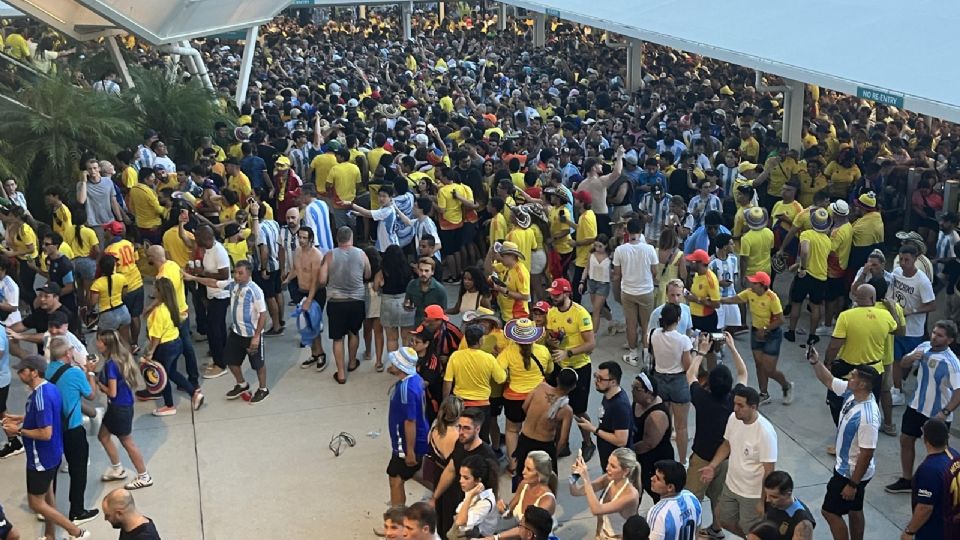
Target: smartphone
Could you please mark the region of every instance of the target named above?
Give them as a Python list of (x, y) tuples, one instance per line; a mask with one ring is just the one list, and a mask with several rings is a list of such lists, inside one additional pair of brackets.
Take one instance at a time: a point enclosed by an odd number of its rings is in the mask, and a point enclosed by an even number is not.
[(725, 336), (723, 332), (711, 332), (710, 335), (709, 333), (710, 337), (713, 341), (724, 341), (726, 340)]
[(247, 205), (249, 205), (255, 202), (255, 198), (253, 196), (249, 196), (247, 200)]
[(812, 358), (814, 354), (815, 349), (812, 345), (807, 348), (806, 354), (806, 358), (808, 361)]
[[(580, 475), (576, 473), (572, 473), (569, 479), (571, 485), (572, 485), (579, 481), (581, 477), (580, 476)], [(581, 448), (578, 452), (577, 459), (582, 459), (582, 450)], [(580, 417), (576, 417), (574, 418), (578, 418)]]

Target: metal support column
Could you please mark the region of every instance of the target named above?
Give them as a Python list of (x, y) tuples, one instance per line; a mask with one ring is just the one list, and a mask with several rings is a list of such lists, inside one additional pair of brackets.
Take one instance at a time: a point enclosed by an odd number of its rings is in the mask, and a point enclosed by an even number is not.
[(366, 5), (360, 5), (358, 11), (358, 15), (359, 19), (364, 20), (368, 19), (367, 18), (367, 10)]
[(413, 3), (412, 2), (405, 2), (401, 4), (401, 15), (402, 23), (403, 41), (410, 41), (412, 38), (412, 21)]
[(500, 3), (497, 17), (498, 25), (498, 30), (502, 32), (506, 30), (507, 24), (507, 4), (503, 3)]
[(239, 76), (235, 101), (238, 108), (245, 102), (250, 79), (259, 30), (259, 26), (253, 26), (247, 30)]
[(545, 46), (546, 38), (546, 15), (543, 13), (534, 13), (533, 18), (534, 22), (533, 27), (533, 44), (535, 48), (540, 48)]
[(438, 22), (443, 20), (444, 19), (446, 14), (445, 11), (445, 2), (441, 1), (439, 2), (438, 3)]
[(629, 38), (626, 50), (627, 58), (626, 87), (629, 92), (635, 92), (643, 87), (642, 73), (643, 41), (635, 38)]
[(106, 41), (110, 55), (115, 65), (116, 66), (124, 84), (128, 89), (132, 89), (134, 86), (134, 82), (130, 75), (128, 67), (123, 57), (117, 40), (118, 36), (111, 36), (106, 38)]
[(784, 107), (784, 114), (782, 136), (782, 140), (788, 144), (790, 148), (802, 152), (802, 132), (803, 116), (805, 93), (805, 83), (789, 79), (784, 79), (784, 83), (790, 90), (784, 93), (785, 100)]

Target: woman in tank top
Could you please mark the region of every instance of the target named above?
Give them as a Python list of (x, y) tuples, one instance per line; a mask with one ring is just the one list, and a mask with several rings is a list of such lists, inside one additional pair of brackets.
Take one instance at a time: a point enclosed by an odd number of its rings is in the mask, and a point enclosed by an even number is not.
[(477, 267), (469, 267), (464, 270), (461, 280), (461, 284), (458, 299), (455, 306), (446, 310), (447, 315), (453, 315), (468, 311), (475, 311), (479, 307), (491, 308), (491, 298), (488, 285), (482, 271)]
[(640, 500), (639, 467), (634, 451), (629, 448), (618, 448), (610, 456), (605, 473), (595, 480), (589, 479), (589, 468), (582, 458), (578, 457), (572, 468), (572, 473), (582, 479), (570, 484), (570, 493), (574, 496), (585, 496), (590, 510), (597, 518), (595, 540), (610, 540), (620, 538), (624, 522), (637, 513)]
[(651, 477), (655, 472), (654, 465), (658, 460), (674, 460), (674, 451), (671, 441), (672, 429), (670, 419), (669, 407), (657, 394), (655, 383), (643, 373), (639, 373), (632, 384), (634, 425), (634, 432), (638, 438), (632, 448), (636, 453), (640, 468), (641, 483), (643, 490), (652, 496), (656, 503), (661, 498), (651, 490)]
[[(509, 503), (499, 500), (497, 506), (500, 514), (512, 516), (518, 524), (529, 506), (536, 506), (554, 514), (557, 506), (556, 493), (558, 481), (556, 474), (552, 470), (553, 465), (551, 459), (547, 453), (541, 450), (535, 450), (528, 453), (523, 465), (521, 483)], [(498, 533), (500, 539), (505, 540), (517, 538), (522, 538), (521, 529), (520, 525)], [(554, 518), (554, 526), (557, 524)]]
[(400, 331), (413, 325), (413, 313), (405, 310), (403, 304), (406, 288), (413, 275), (400, 246), (391, 244), (385, 251), (382, 256), (380, 268), (374, 279), (374, 287), (378, 289), (380, 297), (380, 323), (386, 334), (386, 351), (391, 352), (399, 349), (399, 341)]

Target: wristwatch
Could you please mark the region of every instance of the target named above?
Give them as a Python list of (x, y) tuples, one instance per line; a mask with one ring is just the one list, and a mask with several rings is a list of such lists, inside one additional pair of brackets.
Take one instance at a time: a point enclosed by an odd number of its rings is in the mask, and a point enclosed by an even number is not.
[(945, 417), (950, 415), (953, 411), (947, 408), (948, 407), (943, 407), (940, 412), (945, 416)]
[(858, 489), (861, 483), (855, 482), (851, 479), (848, 479), (847, 482), (848, 485), (855, 488), (856, 489)]

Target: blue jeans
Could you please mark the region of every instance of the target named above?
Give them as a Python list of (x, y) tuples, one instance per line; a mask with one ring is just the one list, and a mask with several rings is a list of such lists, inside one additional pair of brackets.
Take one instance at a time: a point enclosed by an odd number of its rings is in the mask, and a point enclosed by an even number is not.
[(197, 388), (184, 377), (181, 373), (177, 371), (177, 361), (183, 350), (182, 340), (176, 339), (159, 345), (154, 352), (153, 358), (164, 366), (167, 373), (168, 379), (167, 383), (162, 392), (165, 407), (174, 407), (172, 384), (175, 384), (180, 388), (192, 395)]
[(189, 318), (185, 317), (181, 322), (179, 327), (180, 339), (182, 343), (182, 351), (185, 361), (185, 367), (189, 382), (195, 387), (199, 387), (199, 375), (197, 359), (193, 345), (190, 330)]

